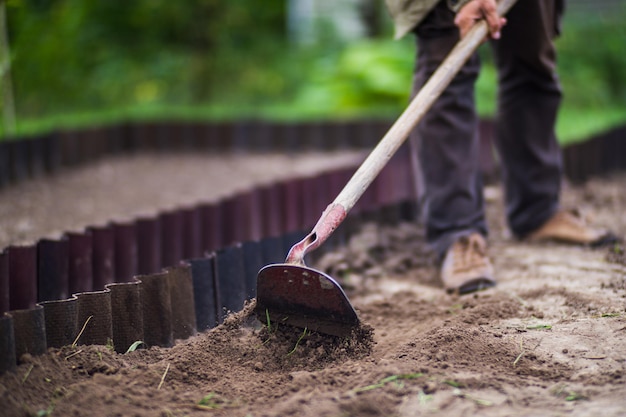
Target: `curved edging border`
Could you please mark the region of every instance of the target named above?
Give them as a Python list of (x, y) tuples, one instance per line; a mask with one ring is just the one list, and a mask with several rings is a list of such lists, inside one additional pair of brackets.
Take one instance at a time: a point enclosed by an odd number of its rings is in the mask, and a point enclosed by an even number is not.
[(364, 121), (289, 123), (277, 123), (258, 121), (244, 121), (215, 123), (207, 122), (158, 122), (132, 123), (89, 128), (80, 130), (62, 130), (42, 135), (12, 140), (7, 138), (0, 142), (0, 187), (20, 182), (26, 179), (57, 172), (62, 169), (91, 162), (108, 156), (148, 151), (163, 152), (261, 152), (265, 151), (298, 152), (309, 150), (325, 150), (373, 147), (389, 128), (391, 121)]
[[(165, 152), (266, 152), (270, 151), (295, 152), (310, 150), (371, 149), (384, 135), (392, 124), (393, 120), (362, 120), (358, 121), (336, 121), (288, 123), (255, 121), (219, 122), (160, 122), (130, 123), (77, 130), (64, 130), (17, 140), (5, 139), (0, 142), (0, 188), (32, 178), (54, 173), (66, 168), (92, 162), (104, 157), (148, 151)], [(626, 169), (626, 125), (605, 131), (582, 143), (566, 146), (563, 150), (566, 176), (572, 181), (580, 182), (595, 176)], [(496, 176), (498, 165), (491, 146), (493, 123), (489, 120), (480, 120), (480, 133), (483, 144), (481, 151), (481, 162), (484, 173), (489, 177)]]
[[(14, 368), (24, 354), (40, 355), (50, 348), (73, 344), (110, 344), (119, 352), (125, 352), (132, 343), (141, 340), (148, 346), (172, 346), (175, 340), (186, 338), (221, 323), (227, 311), (239, 311), (247, 300), (255, 296), (257, 274), (262, 265), (283, 262), (290, 247), (304, 236), (317, 221), (322, 212), (347, 182), (357, 166), (325, 172), (316, 176), (293, 179), (246, 191), (220, 201), (166, 211), (149, 218), (139, 218), (134, 221), (87, 228), (82, 232), (65, 233), (61, 239), (43, 239), (31, 246), (10, 246), (0, 253), (0, 325), (0, 373)], [(409, 202), (415, 200), (415, 187), (411, 182), (409, 153), (404, 146), (382, 171), (341, 226), (313, 257), (345, 241), (360, 221), (373, 216), (388, 221), (413, 218), (414, 214)]]

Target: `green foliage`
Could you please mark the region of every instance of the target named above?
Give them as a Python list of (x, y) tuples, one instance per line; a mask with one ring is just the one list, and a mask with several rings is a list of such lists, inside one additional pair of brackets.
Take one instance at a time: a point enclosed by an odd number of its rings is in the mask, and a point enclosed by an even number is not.
[[(315, 45), (290, 44), (286, 35), (286, 0), (224, 2), (219, 0), (192, 0), (184, 2), (165, 0), (136, 0), (131, 2), (62, 0), (7, 0), (12, 58), (12, 67), (19, 131), (27, 133), (64, 126), (118, 121), (122, 119), (169, 118), (238, 118), (304, 119), (373, 117), (396, 118), (408, 103), (415, 53), (414, 41), (410, 36), (400, 41), (392, 40), (387, 16), (385, 33), (379, 37), (346, 43), (340, 42), (329, 28)], [(558, 134), (565, 141), (580, 140), (596, 132), (626, 121), (626, 56), (621, 50), (626, 40), (626, 7), (614, 13), (566, 17), (562, 37), (558, 40), (559, 70), (564, 90), (563, 109), (558, 121)], [(480, 48), (483, 65), (476, 91), (478, 113), (487, 117), (494, 114), (496, 106), (496, 76), (488, 44)]]
[(570, 103), (579, 106), (603, 106), (607, 103), (626, 103), (626, 54), (622, 53), (626, 40), (626, 27), (623, 23), (626, 12), (626, 6), (622, 15), (613, 17), (605, 15), (593, 16), (573, 16), (568, 29), (558, 41), (559, 58), (561, 69), (560, 74), (563, 84), (567, 87), (566, 94)]
[(351, 116), (370, 113), (393, 115), (407, 104), (411, 83), (411, 69), (413, 65), (414, 55), (410, 41), (396, 42), (392, 40), (364, 40), (347, 46), (336, 55), (322, 55), (309, 69), (306, 83), (302, 86), (295, 100), (296, 106), (314, 114), (316, 110), (320, 116), (336, 115), (343, 116)]
[(557, 41), (559, 64), (559, 75), (563, 86), (564, 96), (563, 109), (559, 118), (557, 129), (563, 141), (570, 142), (582, 140), (591, 134), (626, 122), (626, 56), (622, 50), (626, 40), (626, 28), (623, 23), (626, 16), (626, 6), (622, 6), (615, 14), (598, 14), (572, 15), (565, 22), (563, 34)]
[(130, 106), (154, 103), (192, 103), (209, 101), (222, 87), (226, 78), (236, 83), (238, 77), (250, 77), (254, 66), (248, 60), (248, 50), (261, 44), (274, 46), (284, 38), (284, 1), (272, 0), (261, 3), (249, 0), (233, 5), (217, 0), (199, 0), (187, 2), (174, 2), (167, 0), (139, 0), (131, 2), (86, 2), (78, 0), (13, 0), (8, 3), (9, 22), (13, 59), (13, 71), (19, 115), (37, 116), (87, 109), (105, 109), (112, 106)]

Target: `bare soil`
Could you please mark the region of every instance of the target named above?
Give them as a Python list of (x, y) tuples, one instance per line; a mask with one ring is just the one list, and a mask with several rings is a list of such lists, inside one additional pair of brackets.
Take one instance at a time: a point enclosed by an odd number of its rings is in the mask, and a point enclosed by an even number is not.
[[(56, 415), (61, 416), (463, 416), (626, 416), (626, 258), (623, 245), (595, 249), (557, 244), (530, 245), (510, 238), (502, 216), (501, 190), (490, 186), (486, 191), (491, 232), (490, 253), (497, 271), (498, 286), (477, 294), (459, 297), (444, 294), (438, 281), (436, 263), (427, 249), (420, 224), (382, 225), (368, 222), (347, 246), (322, 257), (316, 264), (341, 281), (367, 330), (352, 338), (341, 339), (289, 329), (268, 329), (248, 314), (252, 306), (230, 317), (222, 326), (180, 342), (170, 349), (155, 347), (118, 355), (106, 346), (81, 346), (52, 349), (44, 356), (22, 358), (17, 371), (0, 377), (0, 416)], [(580, 187), (566, 186), (563, 205), (589, 208), (599, 224), (610, 228), (620, 236), (626, 236), (626, 177), (622, 175), (592, 181)], [(150, 177), (160, 175), (161, 165), (144, 157), (130, 161), (124, 182), (111, 188), (98, 182), (90, 192), (95, 195), (142, 194)], [(226, 175), (205, 175), (205, 187), (219, 184), (211, 178), (230, 178), (232, 173), (244, 171), (257, 177), (271, 159), (254, 158), (231, 161)], [(34, 212), (20, 214), (31, 226), (29, 236), (52, 233), (53, 229), (38, 229), (41, 214)], [(72, 197), (55, 202), (63, 213), (83, 213)], [(102, 211), (85, 224), (92, 224), (119, 213), (103, 202)], [(59, 179), (49, 179), (35, 189), (54, 195)], [(139, 204), (129, 197), (121, 211), (129, 216)], [(105, 168), (94, 166), (71, 174), (88, 177)], [(19, 189), (2, 192), (0, 202), (4, 211), (7, 195), (18, 196)], [(107, 162), (109, 175), (118, 173), (117, 162)], [(178, 193), (159, 183), (159, 194)], [(3, 227), (11, 221), (5, 210), (2, 217)], [(155, 209), (161, 201), (155, 201), (142, 209)], [(16, 238), (6, 232), (5, 242)], [(22, 230), (19, 239), (29, 238)], [(140, 166), (141, 175), (131, 169)]]
[(207, 201), (216, 201), (260, 185), (269, 184), (281, 179), (311, 175), (334, 168), (360, 163), (364, 156), (363, 152), (354, 152), (286, 154), (247, 154), (241, 153), (191, 154), (144, 154), (105, 159), (89, 165), (67, 170), (57, 175), (28, 181), (15, 186), (0, 190), (0, 246), (31, 244), (42, 238), (57, 238), (67, 231), (81, 230), (88, 226), (98, 226), (113, 221), (133, 220), (140, 216), (153, 216), (162, 211), (179, 208)]

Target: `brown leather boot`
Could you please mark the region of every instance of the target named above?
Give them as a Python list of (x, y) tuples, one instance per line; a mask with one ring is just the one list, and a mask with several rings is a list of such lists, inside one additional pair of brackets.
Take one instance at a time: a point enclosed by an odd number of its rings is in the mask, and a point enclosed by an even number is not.
[(487, 245), (483, 236), (478, 233), (474, 233), (467, 236), (460, 237), (447, 251), (441, 267), (441, 277), (446, 291), (450, 293), (457, 292), (460, 294), (464, 294), (489, 288), (496, 285), (494, 277), (493, 267), (487, 255)]
[(525, 239), (531, 242), (554, 241), (573, 244), (596, 246), (600, 246), (615, 243), (619, 240), (616, 236), (607, 230), (596, 228), (590, 225), (590, 219), (584, 216), (579, 210), (574, 209), (572, 210), (559, 210), (545, 223), (535, 231), (528, 235)]

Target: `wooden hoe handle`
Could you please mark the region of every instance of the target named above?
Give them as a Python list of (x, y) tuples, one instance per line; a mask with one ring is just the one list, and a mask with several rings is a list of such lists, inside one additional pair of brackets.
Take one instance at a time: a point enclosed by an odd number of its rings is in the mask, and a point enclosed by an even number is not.
[[(442, 92), (447, 87), (454, 77), (488, 35), (488, 27), (485, 21), (481, 20), (458, 42), (440, 66), (412, 100), (408, 106), (360, 166), (332, 203), (327, 207), (311, 233), (292, 248), (287, 257), (287, 263), (304, 264), (303, 258), (305, 254), (318, 247), (323, 243), (345, 218), (347, 214), (396, 152)], [(504, 16), (517, 0), (501, 0), (498, 5), (498, 15)]]

